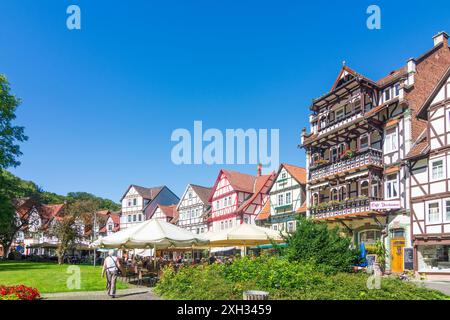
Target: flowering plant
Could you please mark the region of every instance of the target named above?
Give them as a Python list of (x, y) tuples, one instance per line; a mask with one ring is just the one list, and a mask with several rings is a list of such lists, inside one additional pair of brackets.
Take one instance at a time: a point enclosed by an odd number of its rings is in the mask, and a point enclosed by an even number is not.
[(14, 300), (14, 295), (16, 296), (18, 300), (35, 300), (40, 298), (40, 294), (38, 290), (34, 288), (28, 287), (24, 285), (20, 285), (16, 286), (0, 286), (0, 300)]

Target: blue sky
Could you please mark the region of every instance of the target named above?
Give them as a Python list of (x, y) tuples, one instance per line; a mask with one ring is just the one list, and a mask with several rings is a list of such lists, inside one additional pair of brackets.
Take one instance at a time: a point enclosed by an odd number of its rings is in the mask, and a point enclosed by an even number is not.
[[(175, 128), (192, 128), (194, 120), (202, 120), (204, 128), (270, 128), (280, 129), (280, 161), (304, 166), (304, 153), (297, 148), (302, 127), (307, 126), (308, 110), (311, 100), (329, 90), (344, 60), (355, 70), (375, 80), (404, 64), (408, 58), (417, 56), (432, 47), (432, 36), (440, 30), (450, 31), (450, 3), (446, 1), (320, 1), (233, 1), (229, 0), (169, 1), (40, 0), (12, 1), (1, 0), (0, 5), (0, 73), (7, 75), (14, 92), (24, 101), (18, 112), (17, 123), (25, 126), (29, 141), (22, 145), (22, 165), (11, 171), (22, 178), (35, 181), (46, 190), (64, 194), (70, 191), (85, 191), (117, 201), (130, 183), (145, 186), (167, 185), (180, 196), (187, 183), (213, 185), (220, 166), (176, 166), (171, 162), (170, 153), (174, 144), (169, 139)], [(69, 31), (66, 27), (66, 8), (71, 4), (80, 5), (82, 15), (82, 31)], [(380, 5), (382, 15), (382, 30), (366, 29), (366, 9), (371, 4)], [(227, 166), (248, 173), (256, 173), (255, 165)]]

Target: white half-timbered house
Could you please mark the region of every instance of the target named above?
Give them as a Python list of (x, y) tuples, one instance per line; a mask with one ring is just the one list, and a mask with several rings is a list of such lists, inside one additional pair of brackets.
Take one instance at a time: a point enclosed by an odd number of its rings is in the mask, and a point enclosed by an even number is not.
[(221, 170), (217, 178), (209, 200), (212, 206), (211, 211), (211, 215), (208, 220), (209, 224), (209, 231), (216, 232), (227, 229), (242, 223), (255, 224), (255, 217), (261, 210), (267, 201), (269, 190), (274, 180), (275, 173), (267, 175), (261, 175), (261, 167), (258, 167), (258, 175), (254, 176), (233, 171), (227, 170)]
[(294, 232), (296, 228), (297, 219), (300, 214), (306, 214), (306, 169), (288, 164), (281, 164), (275, 178), (275, 181), (269, 191), (269, 201), (267, 201), (262, 210), (257, 216), (256, 221), (260, 226), (270, 227), (274, 230), (281, 230), (289, 232)]
[(179, 203), (179, 198), (166, 186), (147, 188), (134, 185), (130, 185), (121, 200), (122, 205), (120, 221), (120, 229), (124, 229), (147, 220), (153, 215), (159, 204), (167, 206)]
[(157, 219), (174, 224), (176, 224), (178, 220), (178, 213), (176, 209), (177, 206), (175, 205), (166, 206), (158, 204), (155, 211), (154, 212), (151, 216), (150, 219)]
[(418, 118), (426, 121), (427, 125), (421, 136), (414, 145), (409, 157), (410, 179), (410, 184), (412, 235), (414, 250), (415, 271), (426, 274), (428, 278), (443, 278), (450, 279), (450, 59), (447, 70), (418, 113)]
[(178, 225), (179, 226), (188, 230), (196, 234), (206, 233), (208, 230), (207, 216), (211, 206), (209, 202), (209, 197), (211, 196), (212, 188), (209, 188), (192, 184), (189, 184), (186, 189), (177, 207), (177, 210), (179, 214)]

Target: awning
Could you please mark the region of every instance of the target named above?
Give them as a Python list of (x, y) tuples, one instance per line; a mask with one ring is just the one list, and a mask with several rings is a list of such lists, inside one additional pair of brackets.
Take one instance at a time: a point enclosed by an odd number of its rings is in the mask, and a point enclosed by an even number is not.
[(310, 189), (316, 189), (324, 186), (328, 186), (329, 184), (329, 182), (325, 182), (323, 183), (317, 184), (313, 186), (310, 186)]
[(360, 177), (368, 175), (369, 171), (367, 170), (359, 172), (352, 174), (351, 174), (345, 177), (346, 182), (348, 180), (349, 180)]

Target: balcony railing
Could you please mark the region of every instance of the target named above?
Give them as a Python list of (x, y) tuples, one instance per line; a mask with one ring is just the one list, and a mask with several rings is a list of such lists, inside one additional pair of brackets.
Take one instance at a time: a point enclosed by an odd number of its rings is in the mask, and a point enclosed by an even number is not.
[(354, 111), (346, 115), (345, 118), (337, 120), (337, 119), (327, 123), (324, 127), (319, 124), (318, 136), (324, 135), (325, 134), (356, 120), (356, 119), (363, 118), (363, 114), (360, 109), (356, 111)]
[(374, 149), (369, 149), (357, 154), (350, 158), (343, 160), (341, 160), (335, 163), (318, 167), (314, 167), (310, 169), (310, 181), (321, 179), (351, 170), (360, 168), (364, 166), (370, 165), (382, 167), (383, 164), (382, 159), (382, 151)]
[(336, 203), (320, 205), (309, 209), (313, 218), (318, 219), (324, 219), (342, 216), (352, 215), (370, 212), (370, 202), (381, 200), (377, 198), (363, 198), (358, 199), (351, 199), (343, 201)]

